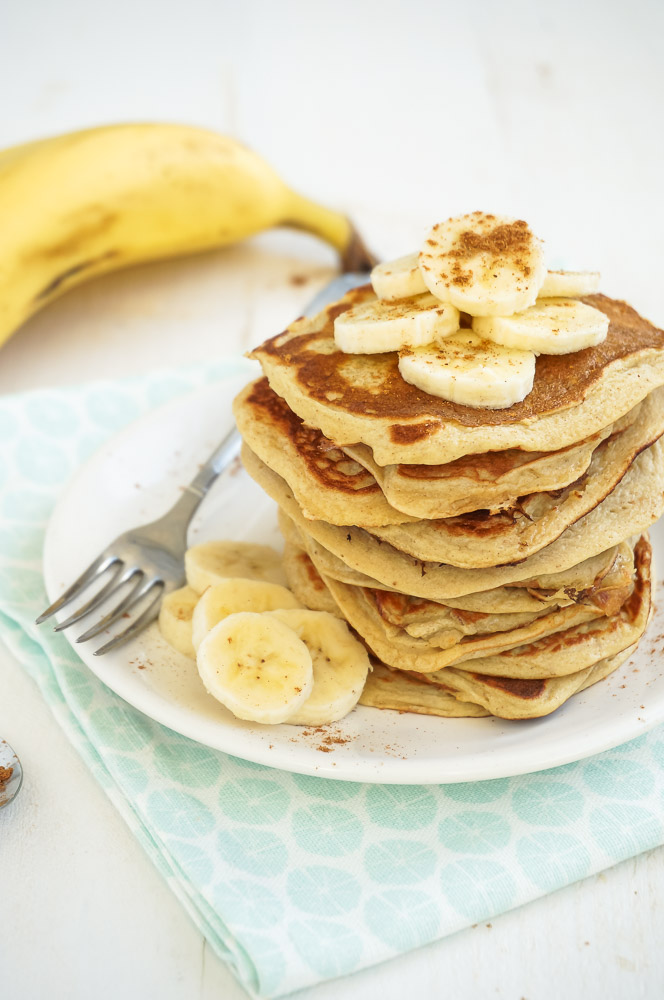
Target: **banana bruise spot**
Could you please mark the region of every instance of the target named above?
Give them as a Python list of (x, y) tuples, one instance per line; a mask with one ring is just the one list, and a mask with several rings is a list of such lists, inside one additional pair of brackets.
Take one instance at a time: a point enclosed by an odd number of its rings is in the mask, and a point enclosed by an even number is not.
[(116, 250), (112, 250), (83, 261), (64, 270), (54, 277), (32, 300), (36, 303), (40, 303), (48, 298), (64, 284), (74, 277), (85, 271), (89, 270), (101, 262), (117, 257), (120, 253)]

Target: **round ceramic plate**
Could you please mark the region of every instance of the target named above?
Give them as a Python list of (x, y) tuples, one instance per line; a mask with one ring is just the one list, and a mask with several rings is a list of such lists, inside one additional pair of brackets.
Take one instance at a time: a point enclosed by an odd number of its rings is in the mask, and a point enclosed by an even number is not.
[[(496, 719), (445, 719), (359, 707), (325, 733), (284, 725), (266, 727), (237, 720), (202, 688), (194, 662), (173, 651), (162, 639), (155, 624), (131, 644), (99, 658), (92, 655), (99, 639), (75, 647), (92, 672), (126, 701), (155, 720), (192, 739), (247, 760), (297, 772), (347, 780), (393, 783), (444, 783), (496, 778), (553, 767), (599, 752), (634, 738), (664, 720), (664, 673), (661, 666), (664, 643), (664, 610), (660, 607), (635, 656), (613, 675), (572, 699), (552, 715), (538, 720), (513, 722)], [(231, 400), (246, 379), (235, 377), (183, 396), (154, 411), (116, 435), (80, 469), (54, 511), (47, 534), (44, 557), (46, 587), (53, 601), (109, 541), (128, 528), (163, 514), (232, 425)], [(219, 538), (243, 539), (281, 546), (274, 505), (236, 463), (216, 483), (191, 526), (190, 543)], [(656, 553), (664, 547), (664, 532), (656, 527), (652, 533)], [(73, 628), (64, 633), (71, 642), (84, 630)]]

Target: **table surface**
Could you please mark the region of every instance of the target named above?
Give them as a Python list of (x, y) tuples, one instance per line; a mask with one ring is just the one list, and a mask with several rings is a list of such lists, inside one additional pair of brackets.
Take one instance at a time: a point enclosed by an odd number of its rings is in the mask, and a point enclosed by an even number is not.
[[(664, 322), (664, 288), (660, 277), (664, 203), (660, 192), (664, 145), (661, 117), (664, 71), (660, 52), (664, 7), (654, 1), (530, 4), (526, 0), (399, 3), (395, 0), (336, 1), (200, 0), (89, 5), (79, 0), (36, 0), (4, 10), (0, 52), (0, 147), (43, 135), (110, 121), (168, 119), (195, 123), (237, 136), (265, 155), (296, 189), (349, 211), (381, 257), (414, 249), (428, 223), (476, 207), (525, 217), (545, 240), (552, 260), (603, 271), (603, 291), (627, 299), (661, 326)], [(20, 753), (27, 777), (19, 798), (1, 813), (0, 990), (9, 1000), (139, 998), (240, 1000), (246, 995), (206, 945), (60, 731), (30, 680), (6, 650), (0, 649), (0, 732)], [(0, 393), (134, 373), (237, 353), (283, 327), (334, 271), (332, 253), (301, 234), (270, 233), (237, 247), (188, 260), (146, 266), (95, 281), (69, 294), (32, 320), (2, 350)], [(395, 998), (410, 994), (470, 998), (659, 997), (664, 979), (664, 908), (664, 851), (658, 850), (400, 959), (300, 994), (304, 1000)]]

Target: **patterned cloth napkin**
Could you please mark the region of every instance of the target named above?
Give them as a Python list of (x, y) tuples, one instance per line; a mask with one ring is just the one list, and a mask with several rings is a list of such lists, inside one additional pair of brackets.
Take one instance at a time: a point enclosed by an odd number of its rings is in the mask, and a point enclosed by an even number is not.
[(74, 470), (110, 433), (171, 396), (239, 372), (233, 361), (216, 366), (63, 390), (41, 391), (0, 399), (0, 637), (31, 674), (65, 732), (204, 935), (252, 996), (273, 997), (370, 965), (496, 915), (664, 842), (664, 726), (592, 759), (525, 776), (465, 784), (430, 786), (367, 785), (300, 776), (249, 763), (201, 746), (150, 720), (118, 698), (93, 676), (62, 637), (32, 624), (47, 602), (40, 567), (44, 530), (56, 498)]

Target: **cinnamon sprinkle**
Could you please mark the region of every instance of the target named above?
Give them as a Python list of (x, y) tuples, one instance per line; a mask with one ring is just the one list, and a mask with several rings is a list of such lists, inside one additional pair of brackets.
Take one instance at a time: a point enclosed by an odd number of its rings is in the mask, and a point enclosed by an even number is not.
[(452, 258), (452, 283), (466, 286), (472, 279), (472, 272), (462, 270), (459, 261), (467, 261), (483, 252), (497, 261), (508, 257), (526, 278), (530, 275), (531, 269), (527, 262), (527, 255), (531, 247), (533, 237), (528, 225), (524, 220), (517, 220), (512, 223), (498, 225), (484, 233), (468, 230), (461, 233), (453, 248), (445, 255)]

